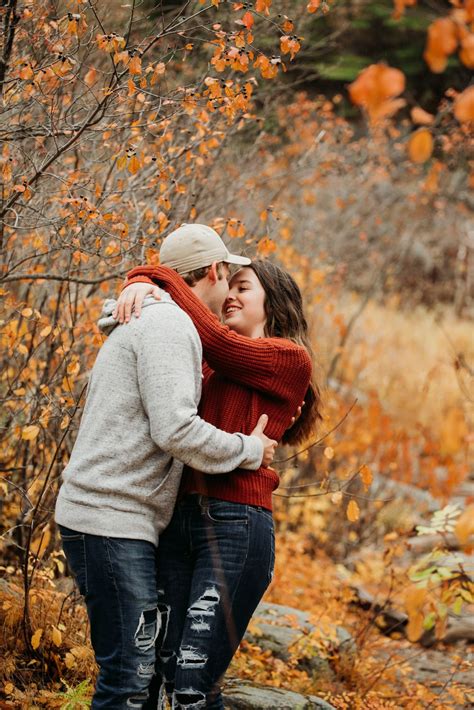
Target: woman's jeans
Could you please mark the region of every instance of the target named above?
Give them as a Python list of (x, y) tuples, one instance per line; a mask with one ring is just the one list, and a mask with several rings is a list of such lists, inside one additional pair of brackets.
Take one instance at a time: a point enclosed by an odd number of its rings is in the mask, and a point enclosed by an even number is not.
[(155, 644), (158, 636), (163, 609), (158, 605), (156, 567), (156, 548), (152, 543), (139, 540), (111, 538), (85, 534), (59, 526), (66, 558), (86, 602), (90, 623), (91, 639), (99, 669), (96, 689), (92, 703), (92, 710), (136, 708), (142, 709), (149, 695), (149, 686), (155, 670), (156, 652)]
[(158, 651), (157, 674), (146, 709), (156, 708), (158, 703), (158, 687), (161, 679), (174, 708), (193, 710), (206, 707), (215, 710), (224, 708), (219, 686), (219, 682), (226, 670), (244, 634), (251, 617), (272, 578), (274, 563), (274, 530), (271, 512), (263, 508), (224, 501), (199, 495), (189, 495), (178, 504), (171, 522), (160, 538), (158, 553), (158, 600), (161, 609), (167, 609), (162, 616), (163, 641)]

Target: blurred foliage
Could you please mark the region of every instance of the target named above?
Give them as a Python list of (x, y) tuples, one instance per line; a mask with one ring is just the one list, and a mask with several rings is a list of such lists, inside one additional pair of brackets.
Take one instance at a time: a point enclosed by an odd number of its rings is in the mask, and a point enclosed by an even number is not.
[(432, 74), (423, 58), (427, 28), (436, 17), (447, 13), (452, 7), (451, 2), (419, 2), (416, 6), (407, 8), (405, 14), (398, 19), (394, 19), (394, 3), (390, 0), (372, 2), (368, 0), (341, 0), (331, 5), (331, 12), (321, 17), (312, 15), (307, 17), (301, 33), (304, 37), (301, 53), (288, 78), (291, 85), (296, 81), (307, 90), (330, 95), (342, 91), (348, 82), (353, 81), (361, 70), (374, 63), (384, 62), (403, 71), (407, 81), (407, 90), (413, 101), (419, 103), (429, 110), (434, 110), (449, 87), (461, 90), (468, 82), (472, 72), (462, 65), (456, 55), (450, 58), (446, 71), (441, 74)]

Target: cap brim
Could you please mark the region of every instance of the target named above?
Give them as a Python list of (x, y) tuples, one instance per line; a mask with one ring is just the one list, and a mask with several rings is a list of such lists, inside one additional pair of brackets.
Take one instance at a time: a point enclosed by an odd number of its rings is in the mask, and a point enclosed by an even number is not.
[(240, 265), (246, 265), (244, 266), (251, 264), (251, 259), (247, 257), (235, 255), (229, 253), (224, 261), (227, 263), (235, 264)]

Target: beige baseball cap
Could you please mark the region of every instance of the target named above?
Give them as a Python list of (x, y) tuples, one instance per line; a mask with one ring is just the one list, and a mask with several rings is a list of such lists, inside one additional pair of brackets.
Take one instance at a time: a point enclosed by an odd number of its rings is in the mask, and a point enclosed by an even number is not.
[(248, 265), (252, 262), (249, 258), (232, 254), (228, 250), (218, 233), (207, 225), (195, 223), (193, 224), (184, 224), (169, 234), (163, 241), (160, 251), (160, 263), (173, 269), (182, 274), (210, 265), (214, 262), (224, 262), (232, 264)]

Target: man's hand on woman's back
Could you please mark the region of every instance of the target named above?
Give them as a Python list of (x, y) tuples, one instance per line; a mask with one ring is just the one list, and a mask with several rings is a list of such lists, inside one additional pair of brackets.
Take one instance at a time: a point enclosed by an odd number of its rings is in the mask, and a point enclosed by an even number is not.
[(269, 438), (263, 433), (268, 423), (268, 415), (262, 414), (259, 419), (255, 428), (250, 434), (259, 438), (263, 442), (264, 452), (261, 466), (268, 467), (272, 463), (278, 442)]

